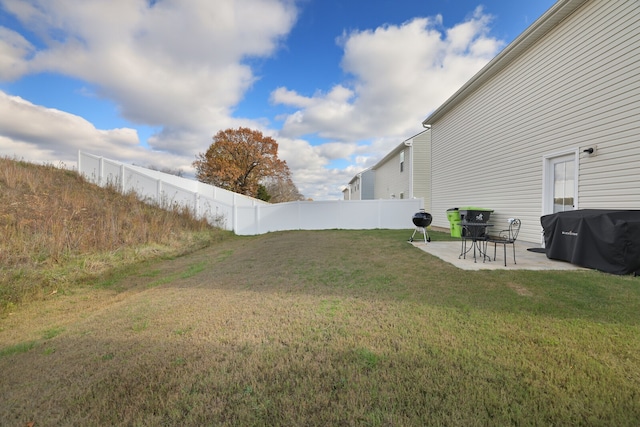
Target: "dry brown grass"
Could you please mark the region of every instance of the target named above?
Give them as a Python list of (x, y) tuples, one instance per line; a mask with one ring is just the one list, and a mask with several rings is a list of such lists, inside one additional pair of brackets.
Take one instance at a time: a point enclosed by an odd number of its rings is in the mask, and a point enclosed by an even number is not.
[[(187, 255), (140, 263), (147, 252), (162, 253), (167, 243), (145, 244), (108, 250), (109, 259), (99, 253), (82, 256), (63, 254), (59, 260), (34, 261), (27, 256), (21, 264), (36, 267), (40, 278), (65, 281), (75, 266), (99, 264), (129, 266), (84, 278), (81, 286), (70, 286), (15, 308), (0, 323), (0, 426), (93, 426), (116, 425), (137, 426), (293, 426), (554, 425), (635, 426), (640, 418), (640, 289), (636, 278), (606, 275), (597, 272), (461, 271), (405, 243), (412, 230), (330, 231), (270, 233), (262, 236), (229, 238)], [(432, 243), (447, 236), (433, 232)], [(76, 180), (71, 173), (55, 171)]]
[(21, 302), (60, 291), (88, 274), (97, 274), (130, 262), (137, 262), (154, 256), (180, 253), (202, 245), (212, 238), (213, 229), (204, 221), (196, 220), (188, 211), (166, 210), (140, 202), (134, 193), (123, 195), (110, 188), (100, 188), (87, 182), (75, 172), (50, 165), (38, 165), (6, 158), (0, 158), (0, 267), (0, 314)]
[[(323, 426), (330, 425), (395, 426), (450, 425), (633, 425), (640, 415), (637, 392), (640, 381), (640, 343), (637, 310), (640, 294), (633, 280), (591, 272), (462, 272), (406, 244), (407, 231), (334, 231), (273, 233), (261, 236), (230, 239), (186, 256), (151, 264), (106, 286), (80, 288), (71, 293), (28, 305), (0, 323), (0, 396), (0, 424), (21, 425), (34, 421), (38, 425)], [(513, 291), (513, 287), (531, 290), (528, 297)]]

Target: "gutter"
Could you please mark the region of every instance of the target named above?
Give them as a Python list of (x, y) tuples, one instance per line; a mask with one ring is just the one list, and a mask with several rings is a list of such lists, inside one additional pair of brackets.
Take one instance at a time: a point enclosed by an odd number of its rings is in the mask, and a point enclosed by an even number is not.
[(422, 123), (423, 127), (430, 128), (432, 123), (439, 119), (475, 90), (480, 87), (506, 67), (570, 15), (590, 0), (560, 0), (547, 11), (514, 40), (439, 107), (430, 114)]

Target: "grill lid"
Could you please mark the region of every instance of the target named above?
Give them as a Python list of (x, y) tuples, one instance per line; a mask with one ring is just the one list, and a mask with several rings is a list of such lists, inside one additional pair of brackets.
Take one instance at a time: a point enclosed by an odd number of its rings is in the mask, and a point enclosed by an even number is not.
[(432, 216), (428, 213), (423, 210), (420, 211), (414, 214), (412, 220), (415, 226), (420, 227), (426, 227), (430, 225), (432, 221)]

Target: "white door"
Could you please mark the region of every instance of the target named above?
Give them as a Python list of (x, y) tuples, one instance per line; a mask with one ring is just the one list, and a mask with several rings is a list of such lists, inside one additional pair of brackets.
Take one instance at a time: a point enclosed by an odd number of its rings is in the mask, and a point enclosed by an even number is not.
[(544, 214), (548, 214), (572, 210), (577, 208), (577, 168), (576, 153), (548, 158), (546, 159), (545, 186)]

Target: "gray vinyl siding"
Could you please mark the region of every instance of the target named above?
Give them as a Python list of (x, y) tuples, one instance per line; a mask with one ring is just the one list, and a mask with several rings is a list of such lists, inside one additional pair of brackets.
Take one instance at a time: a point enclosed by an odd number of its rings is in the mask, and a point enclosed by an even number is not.
[[(404, 198), (409, 198), (411, 166), (411, 148), (403, 145), (401, 149), (395, 150), (389, 158), (381, 164), (377, 165), (375, 171), (375, 199), (392, 199), (390, 198), (400, 199), (402, 193)], [(404, 163), (404, 167), (402, 173), (400, 170), (400, 153), (405, 152)]]
[[(434, 226), (448, 226), (446, 212), (447, 208), (471, 205), (495, 209), (492, 222), (499, 226), (511, 216), (523, 219), (521, 239), (532, 242), (541, 242), (540, 218), (542, 214), (544, 158), (555, 153), (579, 152), (577, 208), (640, 209), (640, 119), (640, 2), (621, 0), (591, 0), (574, 12), (482, 85), (432, 123), (432, 213)], [(587, 156), (582, 149), (597, 146), (596, 156)]]
[(361, 200), (373, 200), (374, 198), (375, 174), (374, 170), (365, 170), (361, 175)]

